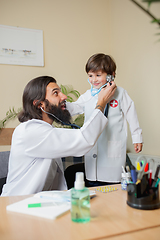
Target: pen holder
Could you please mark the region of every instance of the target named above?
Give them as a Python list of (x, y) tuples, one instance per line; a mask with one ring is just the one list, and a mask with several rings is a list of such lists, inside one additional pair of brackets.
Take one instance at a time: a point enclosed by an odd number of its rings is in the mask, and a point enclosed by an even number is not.
[(147, 210), (151, 210), (160, 208), (159, 193), (159, 187), (152, 187), (144, 186), (144, 184), (142, 183), (137, 184), (137, 185), (133, 183), (129, 183), (127, 187), (127, 204), (131, 207), (138, 209)]

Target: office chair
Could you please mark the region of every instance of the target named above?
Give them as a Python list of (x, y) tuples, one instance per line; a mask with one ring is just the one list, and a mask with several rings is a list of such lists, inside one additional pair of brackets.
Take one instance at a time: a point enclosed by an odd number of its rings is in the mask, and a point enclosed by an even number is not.
[[(64, 170), (64, 174), (67, 184), (68, 189), (72, 188), (73, 186), (74, 188), (75, 176), (76, 172), (83, 172), (84, 174), (84, 179), (86, 188), (87, 187), (91, 187), (90, 184), (90, 180), (89, 182), (86, 178), (85, 172), (85, 168), (84, 163), (79, 163), (71, 165)], [(129, 165), (130, 167), (130, 162), (131, 162), (129, 158), (128, 154), (126, 154), (126, 165)], [(105, 185), (111, 185), (116, 183), (108, 183)], [(115, 184), (121, 184), (119, 183), (121, 182), (117, 183)], [(103, 183), (102, 185), (104, 185)]]
[(3, 151), (5, 152), (0, 152), (0, 194), (1, 194), (3, 186), (6, 182), (7, 175), (8, 171), (8, 164), (10, 151)]
[(84, 174), (84, 181), (86, 181), (85, 172), (84, 163), (78, 163), (71, 165), (67, 167), (64, 171), (64, 174), (66, 181), (68, 189), (72, 188), (73, 186), (74, 188), (75, 176), (76, 172), (83, 172)]

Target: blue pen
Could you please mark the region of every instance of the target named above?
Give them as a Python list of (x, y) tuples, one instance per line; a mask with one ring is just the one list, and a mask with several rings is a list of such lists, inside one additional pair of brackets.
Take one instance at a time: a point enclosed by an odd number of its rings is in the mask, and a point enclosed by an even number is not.
[(133, 183), (136, 183), (137, 181), (137, 173), (134, 167), (132, 167), (131, 170), (131, 176)]

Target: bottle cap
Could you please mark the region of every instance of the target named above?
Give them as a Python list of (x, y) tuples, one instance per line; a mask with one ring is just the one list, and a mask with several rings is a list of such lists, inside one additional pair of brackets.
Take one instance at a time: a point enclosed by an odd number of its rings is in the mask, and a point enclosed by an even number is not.
[(84, 180), (84, 173), (82, 172), (76, 172), (76, 179), (74, 183), (74, 185), (75, 189), (80, 190), (81, 190), (85, 187)]

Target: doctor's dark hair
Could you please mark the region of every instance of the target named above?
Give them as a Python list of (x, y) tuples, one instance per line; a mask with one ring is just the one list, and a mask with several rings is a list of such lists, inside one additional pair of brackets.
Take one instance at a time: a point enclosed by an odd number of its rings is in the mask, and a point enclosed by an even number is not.
[(99, 54), (95, 54), (91, 56), (88, 60), (86, 64), (85, 69), (87, 73), (90, 71), (94, 72), (101, 71), (111, 75), (115, 75), (116, 69), (116, 64), (114, 60), (108, 55), (106, 55), (102, 53), (97, 53)]
[[(23, 108), (21, 112), (19, 113), (18, 118), (20, 122), (24, 122), (33, 119), (38, 119), (42, 120), (42, 113), (40, 108), (39, 107), (40, 102), (45, 100), (46, 92), (47, 85), (51, 82), (56, 83), (56, 81), (53, 77), (47, 76), (42, 76), (35, 78), (29, 82), (28, 83), (25, 88), (23, 94), (23, 99), (22, 97), (23, 103)], [(33, 103), (34, 101), (34, 105)]]

